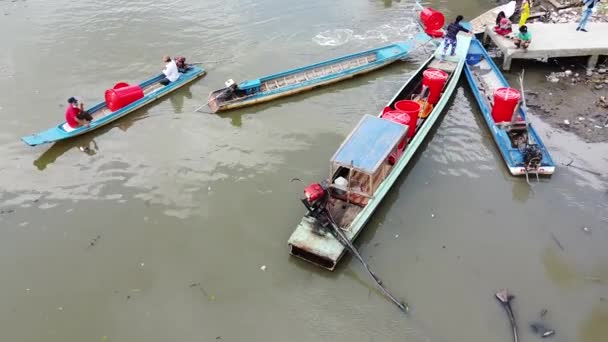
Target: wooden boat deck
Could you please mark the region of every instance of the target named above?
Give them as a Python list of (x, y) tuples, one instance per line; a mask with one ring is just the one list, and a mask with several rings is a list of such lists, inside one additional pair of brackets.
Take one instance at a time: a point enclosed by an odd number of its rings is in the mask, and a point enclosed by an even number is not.
[(429, 68), (433, 68), (442, 70), (446, 72), (451, 73), (454, 71), (458, 64), (458, 63), (453, 62), (449, 61), (443, 61), (436, 59), (429, 64)]
[(357, 58), (356, 58), (318, 67), (317, 68), (305, 70), (295, 74), (286, 75), (286, 76), (268, 80), (262, 83), (260, 90), (262, 92), (278, 89), (287, 86), (322, 77), (352, 69), (375, 62), (377, 58), (375, 53), (371, 53)]
[(502, 83), (497, 74), (492, 71), (492, 68), (486, 59), (482, 59), (476, 66), (470, 67), (471, 72), (480, 85), (478, 89), (483, 95), (488, 104), (488, 107), (491, 108), (493, 104), (493, 95), (495, 91), (499, 88), (503, 87)]
[(350, 225), (356, 217), (363, 209), (363, 208), (359, 206), (342, 200), (334, 197), (331, 197), (328, 202), (328, 207), (331, 211), (332, 217), (336, 223), (339, 227), (346, 231), (350, 231)]

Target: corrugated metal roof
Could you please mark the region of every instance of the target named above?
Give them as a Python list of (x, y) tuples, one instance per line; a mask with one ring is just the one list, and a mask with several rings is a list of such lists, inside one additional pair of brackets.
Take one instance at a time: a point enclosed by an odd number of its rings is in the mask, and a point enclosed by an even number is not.
[(344, 166), (350, 166), (352, 161), (352, 167), (369, 174), (373, 174), (387, 157), (393, 149), (405, 135), (407, 130), (407, 126), (369, 115), (365, 115), (354, 130), (338, 150), (332, 158), (332, 162), (340, 164)]

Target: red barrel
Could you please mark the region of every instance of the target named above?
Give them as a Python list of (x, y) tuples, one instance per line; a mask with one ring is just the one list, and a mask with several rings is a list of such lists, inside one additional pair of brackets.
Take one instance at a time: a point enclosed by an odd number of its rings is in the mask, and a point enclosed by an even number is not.
[(441, 96), (441, 93), (449, 75), (445, 72), (441, 70), (437, 69), (429, 68), (423, 72), (423, 80), (422, 85), (429, 87), (428, 103), (435, 105), (439, 100)]
[(518, 90), (511, 88), (498, 88), (494, 93), (494, 101), (492, 111), (492, 117), (496, 123), (503, 122), (507, 122), (511, 121), (514, 112), (521, 98), (521, 94)]
[(114, 85), (113, 89), (117, 89), (127, 87), (129, 86), (129, 84), (125, 82), (119, 82)]
[[(382, 118), (404, 125), (408, 125), (408, 130), (406, 134), (407, 138), (413, 138), (416, 128), (417, 116), (421, 106), (416, 103), (418, 106), (418, 111), (408, 113), (398, 110), (388, 112), (382, 115)], [(400, 143), (399, 147), (401, 150), (404, 146), (404, 144)]]
[[(409, 134), (409, 125), (410, 119), (408, 114), (398, 111), (390, 111), (383, 114), (382, 118), (405, 125), (408, 125), (408, 131), (405, 135)], [(407, 137), (401, 140), (398, 145), (398, 150), (396, 154), (392, 152), (389, 158), (389, 162), (392, 166), (395, 163), (396, 159), (400, 157), (402, 152), (405, 148), (407, 140)]]
[(434, 30), (425, 29), (425, 33), (432, 38), (440, 38), (444, 37), (444, 29)]
[(118, 83), (111, 89), (106, 90), (105, 95), (106, 106), (113, 112), (118, 110), (144, 97), (143, 91), (140, 86), (136, 85), (132, 86), (124, 82), (120, 82), (122, 83)]
[(431, 31), (435, 31), (440, 29), (444, 26), (445, 22), (445, 18), (442, 13), (431, 8), (427, 7), (422, 10), (420, 14), (420, 19), (425, 29)]

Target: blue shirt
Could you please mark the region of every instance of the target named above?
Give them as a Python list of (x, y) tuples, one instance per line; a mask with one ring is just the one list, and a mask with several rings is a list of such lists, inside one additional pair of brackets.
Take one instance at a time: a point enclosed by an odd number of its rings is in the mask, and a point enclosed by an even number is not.
[(449, 24), (446, 30), (446, 38), (453, 39), (451, 40), (455, 40), (457, 39), (457, 35), (460, 31), (467, 32), (468, 34), (469, 31), (461, 25), (457, 23), (453, 23)]

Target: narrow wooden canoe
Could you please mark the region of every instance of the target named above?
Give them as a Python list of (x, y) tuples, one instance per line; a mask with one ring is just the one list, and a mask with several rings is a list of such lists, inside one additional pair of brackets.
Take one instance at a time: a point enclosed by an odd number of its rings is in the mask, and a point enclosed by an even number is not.
[(295, 94), (321, 86), (337, 82), (384, 67), (398, 60), (405, 58), (414, 47), (416, 41), (427, 42), (432, 39), (425, 34), (418, 34), (411, 40), (337, 58), (307, 66), (242, 82), (235, 89), (223, 88), (212, 92), (209, 96), (208, 106), (214, 113), (221, 111), (243, 107), (273, 100), (278, 98)]
[[(440, 117), (455, 89), (464, 66), (471, 36), (460, 34), (458, 38), (458, 45), (455, 57), (448, 56), (446, 61), (441, 62), (440, 57), (443, 51), (443, 43), (436, 51), (409, 79), (389, 102), (383, 112), (399, 101), (415, 99), (424, 102), (422, 91), (423, 72), (429, 68), (440, 69), (448, 74), (448, 78), (442, 90), (438, 102), (432, 107), (424, 105), (428, 115), (417, 128), (404, 150), (400, 150), (400, 146), (406, 126), (382, 118), (382, 113), (378, 117), (366, 116), (344, 142), (331, 161), (330, 178), (324, 182), (326, 186), (315, 184), (308, 187), (303, 201), (309, 210), (288, 240), (290, 254), (326, 269), (333, 270), (345, 252), (345, 247), (332, 233), (332, 229), (318, 213), (324, 210), (351, 242), (357, 237), (366, 223), (412, 158)], [(315, 203), (310, 203), (311, 195), (307, 192), (310, 187), (324, 190), (324, 203), (320, 206)]]
[(149, 79), (139, 84), (144, 93), (144, 97), (118, 110), (113, 112), (108, 109), (105, 102), (98, 103), (87, 110), (94, 118), (88, 127), (83, 126), (75, 129), (69, 128), (65, 121), (54, 127), (44, 131), (20, 138), (26, 143), (31, 146), (54, 142), (81, 135), (101, 127), (126, 115), (190, 83), (202, 76), (206, 73), (204, 68), (193, 66), (185, 73), (181, 74), (178, 80), (166, 86), (162, 86), (159, 82), (165, 77), (163, 73)]
[(465, 71), (466, 77), (488, 127), (511, 174), (517, 176), (533, 174), (539, 175), (552, 175), (555, 170), (555, 164), (537, 132), (526, 119), (526, 111), (523, 106), (519, 106), (517, 117), (512, 123), (504, 124), (497, 124), (492, 117), (493, 95), (498, 88), (510, 87), (508, 83), (479, 40), (475, 39), (470, 44)]

